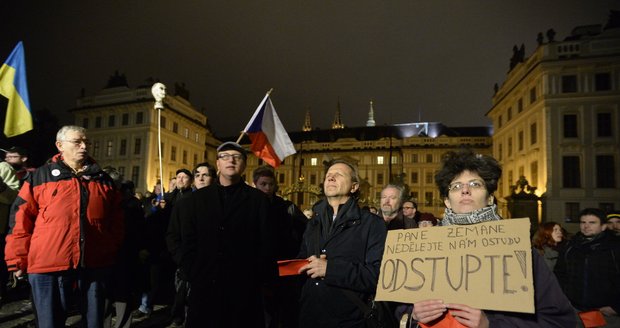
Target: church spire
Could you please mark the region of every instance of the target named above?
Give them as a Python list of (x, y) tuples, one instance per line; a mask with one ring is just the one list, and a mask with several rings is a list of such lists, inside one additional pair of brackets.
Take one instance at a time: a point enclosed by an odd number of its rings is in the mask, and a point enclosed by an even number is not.
[(303, 124), (302, 130), (305, 131), (310, 131), (312, 130), (310, 114), (310, 110), (308, 109), (306, 112), (304, 126)]
[(368, 114), (368, 119), (366, 125), (368, 127), (374, 127), (376, 124), (374, 119), (374, 115), (373, 102), (374, 101), (370, 100), (370, 108)]
[(340, 102), (338, 98), (337, 109), (334, 120), (332, 124), (332, 129), (344, 129), (344, 125), (342, 122), (341, 117), (341, 113)]

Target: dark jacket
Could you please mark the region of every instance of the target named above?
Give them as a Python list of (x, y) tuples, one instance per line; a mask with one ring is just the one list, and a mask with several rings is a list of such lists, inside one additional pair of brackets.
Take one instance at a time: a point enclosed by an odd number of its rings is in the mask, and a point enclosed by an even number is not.
[(342, 291), (349, 290), (360, 299), (365, 300), (375, 293), (386, 236), (386, 226), (381, 218), (359, 208), (355, 199), (351, 198), (348, 202), (339, 207), (336, 219), (332, 222), (333, 210), (325, 199), (313, 207), (314, 215), (308, 224), (298, 258), (306, 258), (312, 255), (326, 254), (327, 258), (327, 271), (324, 279), (316, 279), (308, 278), (302, 290), (300, 321), (300, 327), (356, 327), (362, 325), (363, 317), (361, 310)]
[(285, 260), (295, 258), (299, 251), (306, 225), (308, 220), (304, 214), (293, 203), (278, 196), (274, 196), (270, 199), (269, 218), (274, 226), (276, 235), (275, 254), (277, 260)]
[(579, 231), (565, 248), (561, 250), (555, 268), (555, 273), (562, 288), (575, 308), (583, 310), (597, 309), (604, 306), (611, 306), (616, 312), (620, 314), (620, 239), (607, 231), (603, 231), (592, 239), (588, 239)]
[(231, 186), (223, 186), (215, 184), (202, 188), (179, 200), (174, 208), (172, 220), (181, 219), (181, 254), (179, 263), (182, 270), (187, 274), (191, 286), (187, 327), (255, 327), (264, 325), (264, 320), (260, 289), (264, 282), (272, 280), (277, 276), (277, 269), (273, 254), (273, 230), (267, 217), (268, 200), (264, 193), (241, 182)]
[(86, 162), (86, 169), (77, 175), (62, 161), (61, 155), (57, 154), (52, 160), (35, 171), (23, 185), (12, 207), (11, 214), (11, 233), (7, 237), (7, 241), (5, 258), (11, 271), (20, 269), (32, 273), (46, 273), (78, 268), (78, 266), (89, 268), (98, 268), (111, 266), (114, 262), (124, 237), (123, 210), (121, 206), (121, 194), (110, 177), (90, 157)]

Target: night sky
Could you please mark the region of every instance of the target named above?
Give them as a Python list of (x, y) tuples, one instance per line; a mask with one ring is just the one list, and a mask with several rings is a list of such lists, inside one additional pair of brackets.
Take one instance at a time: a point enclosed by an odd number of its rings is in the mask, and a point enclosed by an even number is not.
[(527, 57), (535, 50), (537, 33), (555, 29), (557, 40), (563, 40), (575, 26), (606, 23), (610, 9), (620, 10), (620, 1), (588, 0), (527, 0), (511, 1), (437, 0), (249, 1), (102, 1), (83, 3), (79, 1), (0, 1), (0, 60), (4, 61), (19, 40), (24, 40), (31, 103), (34, 110), (48, 108), (59, 115), (62, 123), (71, 123), (67, 110), (72, 108), (83, 87), (88, 96), (101, 91), (115, 71), (126, 74), (130, 87), (144, 85), (147, 78), (159, 79), (172, 91), (174, 83), (185, 83), (193, 105), (206, 110), (213, 131), (220, 137), (236, 135), (244, 127), (267, 90), (273, 87), (272, 101), (287, 130), (300, 131), (306, 111), (310, 109), (313, 127), (329, 129), (339, 100), (344, 125), (352, 127), (365, 125), (370, 98), (374, 101), (375, 119), (378, 125), (422, 121), (437, 121), (452, 126), (475, 126), (492, 124), (484, 115), (490, 109), (494, 83), (503, 83), (508, 69), (513, 46), (524, 44)]

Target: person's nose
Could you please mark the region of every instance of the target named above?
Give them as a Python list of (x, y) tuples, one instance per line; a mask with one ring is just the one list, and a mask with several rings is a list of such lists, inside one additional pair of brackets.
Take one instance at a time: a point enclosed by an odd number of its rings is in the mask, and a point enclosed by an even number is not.
[(465, 186), (464, 184), (461, 190), (461, 193), (464, 195), (470, 195), (471, 193), (469, 187), (470, 189), (469, 185), (465, 184)]

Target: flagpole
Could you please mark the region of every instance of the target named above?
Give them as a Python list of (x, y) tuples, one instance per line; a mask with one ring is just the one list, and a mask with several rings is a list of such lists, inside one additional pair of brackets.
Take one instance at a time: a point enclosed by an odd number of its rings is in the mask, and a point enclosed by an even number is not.
[(155, 99), (154, 109), (158, 111), (158, 151), (159, 167), (160, 183), (160, 187), (161, 199), (164, 199), (163, 171), (162, 157), (161, 134), (161, 112), (164, 108), (163, 101), (166, 95), (166, 88), (164, 84), (158, 82), (153, 85), (151, 90), (153, 95)]
[[(246, 131), (245, 130), (240, 132), (240, 135), (237, 140), (236, 143), (239, 144), (244, 135), (245, 135)], [(272, 88), (268, 91), (267, 92), (265, 97), (269, 96), (274, 89)]]

